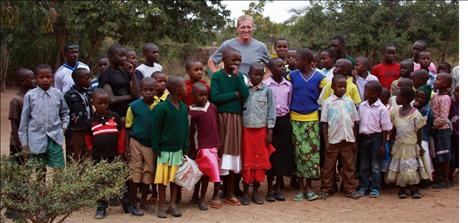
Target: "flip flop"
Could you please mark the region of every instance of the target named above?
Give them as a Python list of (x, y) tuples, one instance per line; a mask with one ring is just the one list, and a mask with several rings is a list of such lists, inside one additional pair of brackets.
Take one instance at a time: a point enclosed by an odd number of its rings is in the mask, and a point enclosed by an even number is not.
[(230, 205), (235, 206), (241, 205), (240, 201), (236, 198), (234, 197), (231, 198), (222, 200), (224, 201), (224, 202)]
[(210, 201), (210, 204), (211, 208), (218, 209), (219, 209), (223, 206), (221, 206), (221, 201), (219, 200), (214, 200)]

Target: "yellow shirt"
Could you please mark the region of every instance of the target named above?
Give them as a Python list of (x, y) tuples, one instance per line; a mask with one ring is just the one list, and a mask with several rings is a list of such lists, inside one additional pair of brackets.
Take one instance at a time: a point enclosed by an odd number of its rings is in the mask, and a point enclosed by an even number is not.
[[(353, 83), (353, 81), (352, 77), (347, 77), (347, 82), (346, 91), (345, 95), (352, 99), (353, 101), (356, 105), (362, 102), (361, 101), (361, 100), (357, 86)], [(335, 93), (331, 87), (331, 81), (328, 81), (323, 91), (323, 95), (322, 93), (320, 101), (323, 102), (329, 97)]]
[[(125, 127), (127, 128), (131, 128), (133, 124), (134, 118), (133, 113), (131, 107), (128, 107), (125, 120)], [(166, 89), (161, 97), (156, 96), (156, 95), (154, 96), (155, 100), (154, 100), (153, 104), (150, 105), (149, 109), (152, 110), (154, 109), (159, 102), (164, 101), (165, 101), (169, 93)]]

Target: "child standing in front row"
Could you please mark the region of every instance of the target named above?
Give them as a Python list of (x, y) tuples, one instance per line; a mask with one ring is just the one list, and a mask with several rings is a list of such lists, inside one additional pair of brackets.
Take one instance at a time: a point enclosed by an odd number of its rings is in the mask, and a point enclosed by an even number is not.
[(332, 80), (332, 86), (334, 94), (327, 99), (322, 106), (321, 120), (325, 146), (325, 161), (322, 176), (322, 180), (320, 197), (325, 200), (332, 192), (334, 176), (338, 155), (343, 165), (343, 183), (345, 195), (353, 199), (359, 199), (360, 195), (356, 192), (355, 167), (356, 140), (357, 128), (357, 123), (360, 119), (354, 103), (349, 97), (345, 95), (347, 82), (345, 76), (336, 73)]
[(210, 203), (211, 207), (216, 209), (221, 208), (221, 203), (219, 197), (219, 191), (220, 181), (219, 168), (218, 147), (220, 146), (220, 142), (217, 131), (217, 110), (216, 106), (208, 101), (209, 91), (206, 85), (200, 82), (196, 82), (192, 87), (193, 105), (190, 106), (189, 117), (190, 115), (190, 147), (196, 157), (196, 161), (200, 170), (204, 175), (201, 179), (201, 194), (199, 189), (195, 188), (193, 197), (198, 199), (198, 206), (200, 210), (207, 210), (208, 208), (205, 199), (208, 185), (208, 181), (213, 182), (214, 186), (213, 195), (212, 199)]
[(242, 175), (244, 187), (241, 203), (244, 205), (249, 205), (249, 185), (253, 182), (253, 188), (252, 201), (257, 204), (263, 204), (263, 200), (258, 194), (258, 188), (265, 178), (266, 171), (271, 168), (269, 158), (274, 149), (271, 145), (272, 135), (276, 117), (275, 106), (272, 91), (262, 83), (264, 75), (264, 65), (260, 63), (255, 63), (250, 66), (249, 71), (250, 82), (249, 83), (249, 95), (244, 105), (243, 118), (243, 122), (244, 126), (243, 130)]
[(431, 108), (434, 120), (435, 131), (434, 136), (436, 159), (436, 173), (440, 174), (437, 177), (438, 182), (432, 187), (435, 189), (441, 189), (450, 187), (449, 176), (449, 166), (452, 158), (451, 141), (451, 136), (452, 132), (451, 125), (449, 118), (449, 115), (451, 103), (450, 91), (452, 79), (451, 75), (447, 73), (441, 73), (437, 75), (434, 83), (434, 87), (438, 92), (433, 98), (431, 102)]
[(18, 131), (18, 135), (22, 146), (22, 151), (27, 155), (29, 153), (30, 158), (34, 158), (47, 165), (54, 168), (64, 168), (65, 164), (62, 145), (65, 141), (64, 132), (67, 128), (69, 123), (69, 109), (62, 94), (58, 89), (51, 87), (52, 80), (53, 80), (51, 67), (45, 64), (41, 64), (36, 67), (35, 72), (35, 80), (38, 87), (28, 91), (24, 97), (23, 108), (21, 115), (21, 119)]
[[(177, 193), (178, 187), (175, 183), (175, 177), (178, 167), (182, 164), (184, 152), (188, 152), (188, 138), (189, 134), (188, 117), (188, 111), (186, 106), (180, 99), (186, 96), (186, 91), (184, 82), (182, 78), (175, 76), (169, 76), (167, 83), (167, 88), (170, 93), (166, 100), (160, 103), (156, 108), (152, 126), (151, 139), (152, 147), (157, 158), (157, 162), (156, 173), (154, 182), (158, 185), (159, 199), (159, 203), (157, 215), (160, 218), (166, 218), (167, 213), (175, 217), (180, 217), (182, 215), (176, 205)], [(166, 207), (166, 186), (170, 184), (170, 196), (169, 207)]]
[(389, 132), (393, 127), (390, 119), (389, 112), (385, 106), (379, 99), (382, 89), (381, 84), (375, 80), (373, 81), (369, 81), (365, 86), (365, 90), (364, 94), (366, 101), (365, 101), (359, 105), (359, 116), (361, 121), (359, 125), (359, 148), (360, 164), (359, 171), (360, 185), (357, 192), (363, 197), (370, 189), (370, 197), (376, 198), (380, 196), (381, 186), (381, 173), (382, 159), (385, 154), (385, 145), (387, 141), (387, 137)]
[[(285, 176), (290, 176), (295, 172), (294, 149), (292, 143), (292, 131), (290, 115), (289, 113), (292, 94), (292, 84), (284, 78), (285, 68), (285, 62), (279, 58), (272, 58), (268, 64), (268, 68), (272, 72), (272, 76), (268, 79), (264, 81), (265, 85), (269, 87), (272, 91), (276, 107), (276, 119), (275, 126), (273, 130), (273, 138), (271, 143), (276, 150), (270, 155), (270, 160), (272, 167), (267, 173), (268, 187), (266, 200), (272, 202), (276, 200), (281, 201), (286, 200), (282, 192), (281, 194), (281, 187), (284, 183), (283, 178)], [(273, 184), (273, 180), (277, 180), (274, 186)]]
[(301, 201), (305, 198), (310, 201), (317, 199), (318, 197), (311, 189), (311, 183), (312, 179), (320, 179), (320, 154), (319, 117), (318, 113), (319, 105), (317, 101), (321, 91), (326, 82), (323, 75), (317, 70), (310, 68), (314, 58), (313, 52), (308, 49), (301, 49), (297, 51), (296, 62), (297, 69), (291, 72), (287, 77), (293, 85), (293, 91), (290, 108), (291, 110), (291, 122), (293, 134), (293, 141), (295, 149), (296, 175), (299, 181), (300, 191), (294, 198), (295, 201)]
[(403, 199), (407, 197), (406, 190), (408, 186), (414, 199), (420, 199), (421, 195), (418, 189), (418, 185), (422, 179), (429, 179), (428, 173), (426, 171), (420, 158), (420, 154), (424, 152), (421, 147), (421, 129), (426, 123), (426, 119), (420, 114), (418, 110), (410, 105), (411, 102), (414, 98), (414, 92), (411, 86), (402, 86), (397, 92), (396, 102), (400, 107), (392, 110), (390, 116), (394, 127), (393, 132), (395, 140), (391, 153), (391, 159), (386, 177), (386, 183), (394, 183), (400, 187), (398, 194), (399, 199)]

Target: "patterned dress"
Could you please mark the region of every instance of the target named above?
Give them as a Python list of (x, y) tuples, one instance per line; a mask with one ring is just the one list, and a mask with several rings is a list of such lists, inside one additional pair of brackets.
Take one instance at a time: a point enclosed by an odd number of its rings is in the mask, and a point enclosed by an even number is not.
[(292, 121), (291, 122), (293, 134), (293, 141), (295, 148), (296, 174), (296, 176), (301, 177), (315, 179), (320, 179), (320, 144), (319, 125), (319, 121), (315, 122), (311, 121), (308, 122)]

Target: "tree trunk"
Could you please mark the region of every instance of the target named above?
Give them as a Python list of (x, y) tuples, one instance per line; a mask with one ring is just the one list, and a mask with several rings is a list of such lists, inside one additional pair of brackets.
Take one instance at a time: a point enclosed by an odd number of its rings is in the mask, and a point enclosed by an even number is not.
[(87, 55), (88, 61), (87, 60), (88, 65), (91, 65), (93, 62), (95, 60), (97, 51), (100, 47), (104, 39), (103, 37), (97, 37), (93, 43), (92, 47), (88, 53)]
[(0, 92), (4, 92), (6, 88), (6, 84), (8, 71), (9, 53), (10, 49), (6, 47), (8, 46), (3, 45), (1, 46), (0, 65), (0, 77), (1, 81), (0, 86)]
[(56, 56), (55, 67), (53, 68), (57, 69), (61, 64), (64, 59), (62, 59), (62, 57), (64, 54), (63, 49), (65, 45), (65, 41), (67, 36), (67, 32), (65, 28), (66, 27), (56, 27), (57, 32), (56, 35), (57, 42), (59, 46)]

